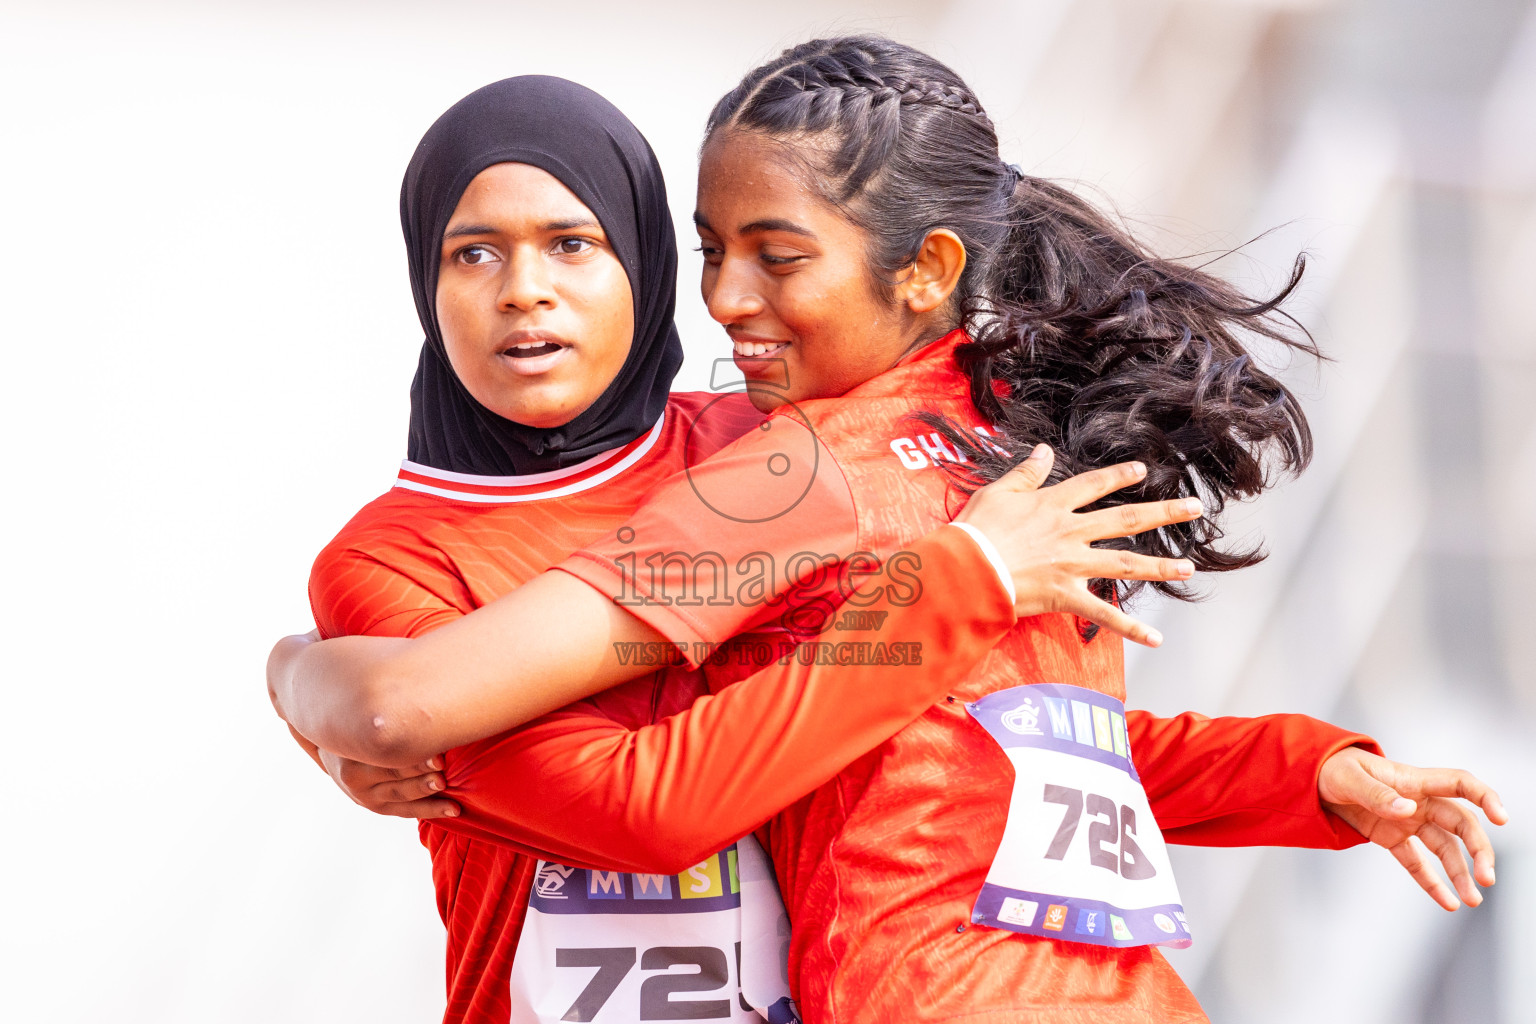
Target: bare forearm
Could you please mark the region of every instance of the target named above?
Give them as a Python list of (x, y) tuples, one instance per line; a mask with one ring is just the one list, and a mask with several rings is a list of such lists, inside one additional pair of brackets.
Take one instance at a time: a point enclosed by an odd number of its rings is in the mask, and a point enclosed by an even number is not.
[(278, 713), (300, 733), (327, 750), (370, 764), (403, 768), (433, 754), (502, 732), (649, 670), (644, 664), (621, 664), (615, 654), (615, 642), (655, 641), (658, 634), (584, 583), (563, 573), (548, 573), (512, 594), (415, 640), (352, 635), (314, 643), (290, 637), (275, 647), (268, 668), (269, 691)]

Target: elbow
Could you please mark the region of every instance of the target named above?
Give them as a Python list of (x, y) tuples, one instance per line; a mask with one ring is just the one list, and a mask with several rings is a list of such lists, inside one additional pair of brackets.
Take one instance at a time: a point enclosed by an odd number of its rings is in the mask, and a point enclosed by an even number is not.
[(322, 721), (314, 723), (316, 739), (320, 745), (344, 757), (379, 767), (403, 767), (413, 764), (429, 755), (419, 753), (423, 712), (408, 696), (404, 687), (398, 686), (386, 664), (376, 663), (353, 671), (335, 694), (337, 699), (325, 702), (318, 710)]
[(399, 664), (398, 651), (376, 651), (377, 638), (359, 638), (361, 646), (350, 638), (340, 638), (321, 644), (308, 644), (275, 665), (269, 662), (268, 692), (276, 710), (292, 727), (322, 748), (351, 759), (382, 767), (403, 767), (416, 762), (421, 740), (430, 739), (424, 724), (430, 724), (428, 714), (413, 697), (407, 665)]
[(358, 695), (347, 712), (346, 738), (349, 749), (337, 751), (355, 760), (382, 767), (404, 767), (415, 763), (437, 751), (424, 751), (420, 743), (424, 731), (421, 727), (422, 710), (408, 700), (401, 698), (385, 679), (370, 678), (364, 680)]

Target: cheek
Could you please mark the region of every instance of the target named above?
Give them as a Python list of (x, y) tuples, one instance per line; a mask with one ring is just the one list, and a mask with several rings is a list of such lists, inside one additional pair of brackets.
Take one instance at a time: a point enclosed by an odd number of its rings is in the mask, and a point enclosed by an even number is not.
[(808, 363), (825, 366), (847, 359), (851, 353), (849, 348), (880, 314), (868, 301), (867, 288), (862, 280), (839, 275), (789, 281), (782, 294), (781, 317), (800, 340)]
[(470, 345), (474, 334), (475, 320), (473, 313), (474, 306), (459, 291), (439, 288), (436, 311), (440, 333), (446, 350), (456, 370), (460, 369), (465, 361), (463, 357)]
[(621, 267), (615, 265), (610, 271), (593, 275), (586, 283), (585, 319), (588, 327), (586, 332), (599, 365), (616, 371), (628, 355), (632, 342), (634, 327), (634, 312), (632, 303), (629, 299), (629, 283)]

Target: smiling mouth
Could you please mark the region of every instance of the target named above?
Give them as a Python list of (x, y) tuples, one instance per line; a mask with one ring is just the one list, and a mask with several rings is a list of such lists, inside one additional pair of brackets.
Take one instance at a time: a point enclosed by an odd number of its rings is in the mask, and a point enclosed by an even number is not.
[(733, 352), (735, 356), (747, 358), (770, 358), (781, 355), (788, 349), (790, 343), (786, 342), (763, 343), (759, 342), (733, 341)]

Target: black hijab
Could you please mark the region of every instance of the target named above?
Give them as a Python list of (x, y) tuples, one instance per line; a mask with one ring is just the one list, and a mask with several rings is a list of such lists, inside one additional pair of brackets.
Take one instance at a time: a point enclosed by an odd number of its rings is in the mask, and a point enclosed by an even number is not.
[[(673, 322), (677, 263), (676, 242), (659, 164), (644, 137), (617, 108), (587, 88), (557, 77), (521, 76), (485, 86), (456, 103), (437, 120), (421, 140), (407, 170), (401, 192), (401, 212), (416, 306), (426, 336), (412, 388), (408, 459), (446, 471), (485, 475), (519, 475), (566, 467), (628, 442), (648, 431), (663, 413), (672, 381), (682, 361), (681, 344)], [(437, 320), (435, 302), (442, 234), (466, 186), (483, 169), (506, 161), (540, 167), (563, 183), (595, 214), (625, 270), (633, 294), (634, 334), (630, 352), (617, 377), (588, 409), (562, 427), (538, 430), (501, 417), (475, 400), (451, 368)]]

